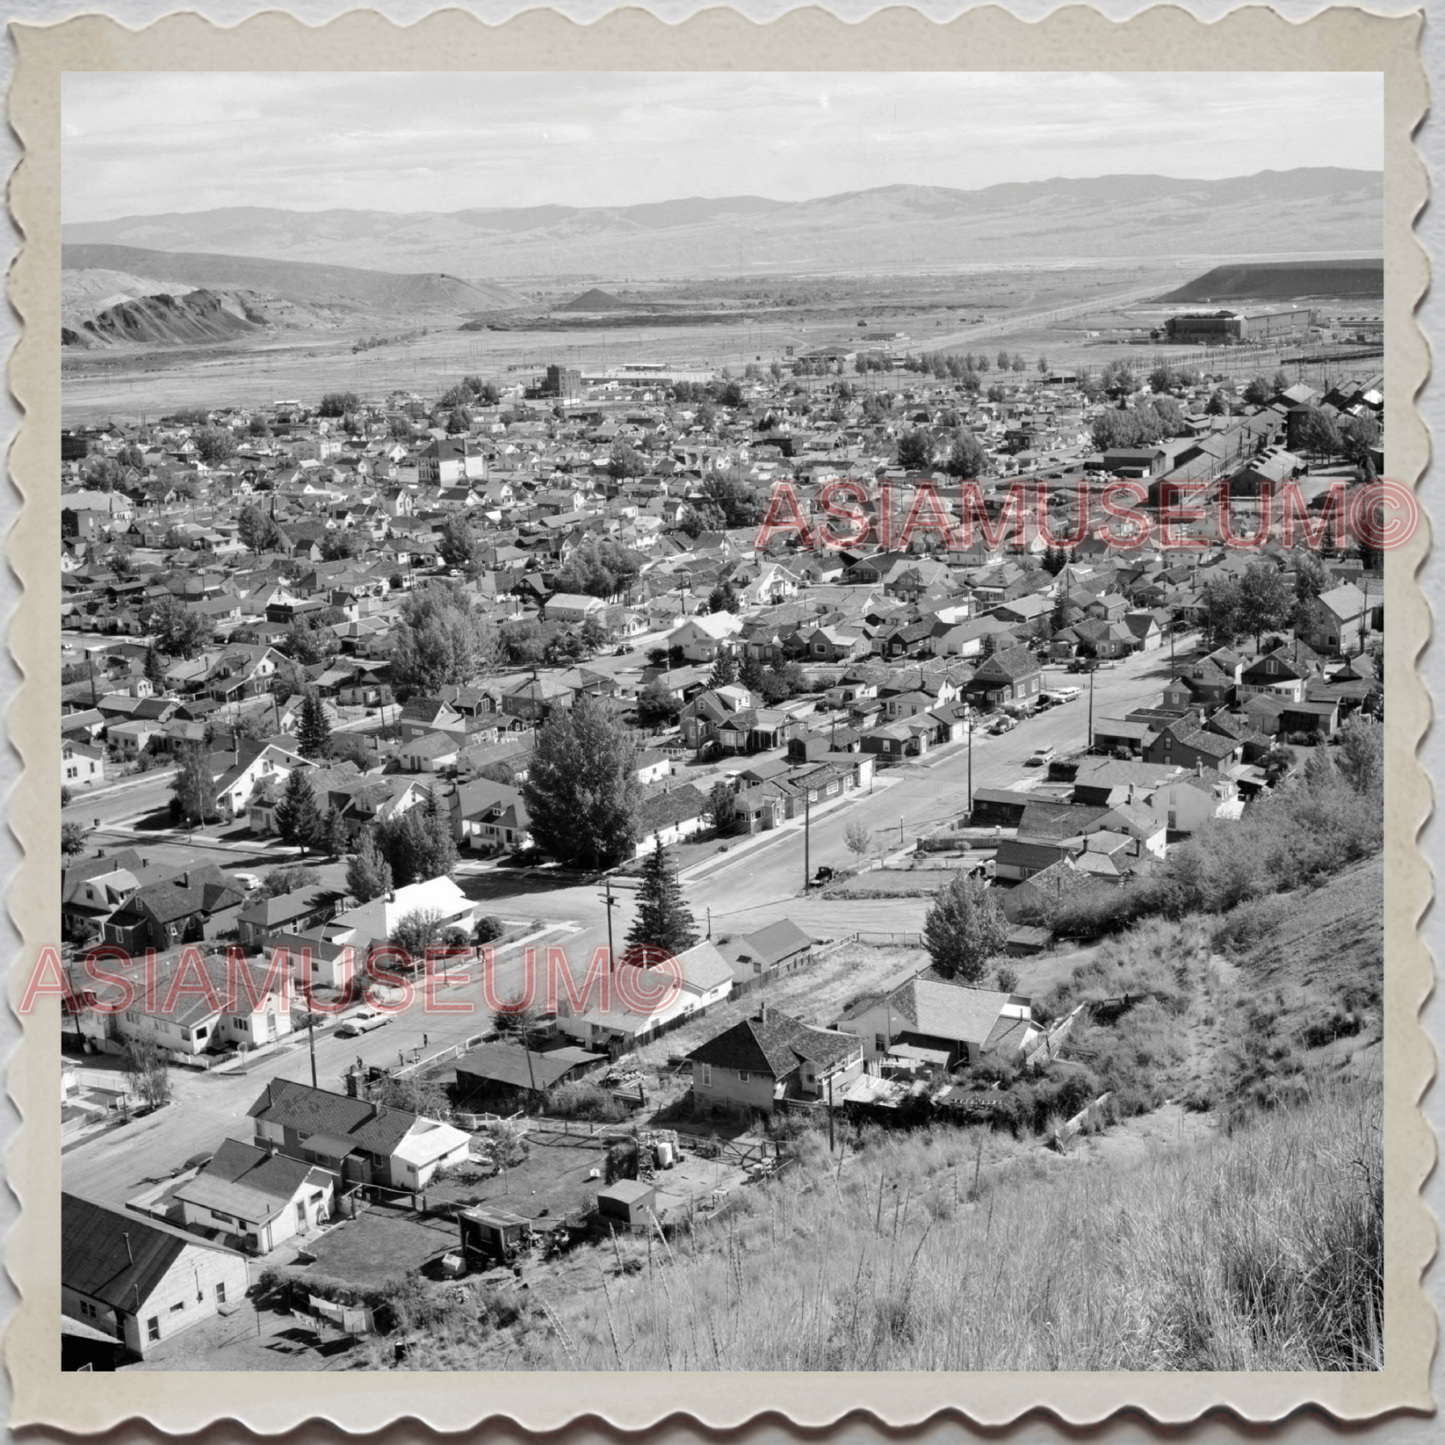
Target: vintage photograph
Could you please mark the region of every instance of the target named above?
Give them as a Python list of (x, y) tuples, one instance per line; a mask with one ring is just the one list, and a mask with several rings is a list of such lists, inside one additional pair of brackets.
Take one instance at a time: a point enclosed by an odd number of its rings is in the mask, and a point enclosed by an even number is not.
[(1386, 431), (1385, 98), (1382, 72), (225, 72), (68, 71), (60, 88), (60, 910), (33, 996), (60, 987), (60, 1365), (65, 1371), (1378, 1372), (1384, 1368), (1385, 564), (1420, 521)]

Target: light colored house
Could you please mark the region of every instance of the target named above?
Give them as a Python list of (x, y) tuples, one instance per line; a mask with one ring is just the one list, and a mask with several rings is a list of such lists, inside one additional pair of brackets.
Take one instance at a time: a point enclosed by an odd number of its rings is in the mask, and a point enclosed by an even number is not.
[(742, 1020), (688, 1054), (692, 1069), (694, 1103), (701, 1109), (744, 1107), (772, 1114), (779, 1099), (825, 1100), (863, 1072), (864, 1059), (861, 1041), (849, 1033), (815, 1027), (762, 1006), (755, 1016)]
[(274, 1079), (247, 1112), (254, 1122), (256, 1146), (327, 1168), (340, 1179), (344, 1187), (357, 1183), (378, 1184), (406, 1191), (423, 1189), (438, 1169), (464, 1163), (469, 1155), (470, 1135), (447, 1124), (404, 1110), (310, 1087), (290, 1080)]
[(225, 1139), (202, 1171), (174, 1192), (188, 1229), (218, 1231), (226, 1243), (259, 1255), (267, 1253), (291, 1238), (307, 1236), (331, 1218), (335, 1178), (321, 1167), (233, 1139)]
[(925, 971), (891, 992), (861, 1001), (845, 1013), (834, 1027), (861, 1039), (865, 1056), (871, 1060), (885, 1056), (900, 1043), (947, 1052), (950, 1068), (956, 1063), (976, 1063), (985, 1052), (1012, 1059), (1043, 1036), (1033, 1020), (1030, 1000), (1024, 996), (969, 987)]
[(665, 641), (667, 648), (678, 647), (686, 659), (693, 662), (711, 662), (719, 652), (731, 650), (734, 638), (742, 631), (742, 624), (733, 613), (723, 612), (688, 617), (669, 633)]
[(162, 1222), (94, 1202), (69, 1193), (61, 1193), (60, 1307), (62, 1315), (106, 1336), (112, 1336), (133, 1355), (144, 1356), (158, 1344), (213, 1316), (220, 1307), (243, 1300), (249, 1287), (249, 1266), (245, 1256)]
[(62, 785), (72, 789), (103, 783), (105, 776), (104, 754), (102, 750), (76, 741), (66, 740), (62, 742)]

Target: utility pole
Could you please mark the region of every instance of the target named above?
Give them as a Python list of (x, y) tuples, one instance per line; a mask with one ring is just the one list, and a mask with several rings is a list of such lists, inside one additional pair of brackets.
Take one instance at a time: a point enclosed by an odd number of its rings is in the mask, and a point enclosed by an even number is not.
[(805, 851), (804, 884), (805, 894), (809, 886), (811, 877), (810, 860), (810, 815), (811, 791), (805, 787)]
[(308, 1022), (308, 1040), (310, 1055), (311, 1080), (313, 1090), (317, 1089), (318, 1085), (317, 1076), (317, 1064), (315, 1050), (315, 1039), (314, 1035), (315, 1017), (314, 1009), (310, 1006), (311, 1002), (308, 998), (307, 1018)]
[(1092, 725), (1094, 701), (1094, 684), (1097, 668), (1089, 673), (1090, 681), (1089, 696), (1088, 719), (1087, 749), (1091, 751), (1093, 744), (1093, 729)]
[(608, 967), (609, 975), (615, 971), (615, 961), (613, 943), (612, 911), (619, 901), (613, 898), (609, 873), (605, 880), (606, 895), (603, 900), (607, 909), (608, 955)]
[(834, 1104), (833, 1091), (834, 1079), (830, 1073), (828, 1080), (828, 1110), (829, 1132), (829, 1144), (830, 1154), (835, 1151), (834, 1122)]
[(972, 811), (972, 794), (973, 790), (972, 777), (972, 741), (974, 726), (974, 718), (970, 716), (966, 721), (967, 729), (967, 805), (966, 814), (971, 817)]

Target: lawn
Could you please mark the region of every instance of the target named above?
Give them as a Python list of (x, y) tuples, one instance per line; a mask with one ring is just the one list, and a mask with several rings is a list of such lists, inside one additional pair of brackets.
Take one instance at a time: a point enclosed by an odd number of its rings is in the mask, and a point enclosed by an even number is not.
[[(408, 1207), (377, 1205), (327, 1231), (310, 1249), (316, 1260), (308, 1269), (316, 1274), (342, 1280), (361, 1287), (371, 1287), (392, 1276), (414, 1270), (458, 1245), (457, 1227), (443, 1219), (424, 1220)], [(308, 1268), (299, 1269), (294, 1276), (303, 1285)]]
[[(428, 1204), (434, 1208), (445, 1202), (467, 1207), (478, 1204), (489, 1205), (536, 1220), (545, 1212), (555, 1219), (593, 1205), (598, 1189), (604, 1186), (606, 1141), (588, 1134), (586, 1124), (571, 1123), (569, 1134), (560, 1120), (531, 1123), (527, 1136), (529, 1151), (525, 1162), (487, 1178), (480, 1169), (466, 1169), (427, 1189)], [(599, 1179), (588, 1179), (589, 1171), (596, 1169), (602, 1174)]]

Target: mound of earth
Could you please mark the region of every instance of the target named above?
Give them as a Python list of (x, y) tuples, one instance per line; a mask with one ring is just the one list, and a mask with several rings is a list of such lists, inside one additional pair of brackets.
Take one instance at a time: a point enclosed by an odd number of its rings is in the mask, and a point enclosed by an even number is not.
[(617, 311), (635, 309), (628, 303), (598, 288), (593, 288), (582, 295), (556, 307), (555, 310), (562, 312), (588, 312)]
[(1245, 300), (1289, 300), (1316, 297), (1383, 299), (1383, 259), (1295, 262), (1246, 262), (1221, 265), (1161, 298), (1165, 302), (1221, 302)]
[(266, 317), (234, 298), (199, 289), (180, 295), (164, 293), (138, 297), (126, 297), (97, 309), (93, 316), (71, 325), (62, 325), (62, 345), (86, 347), (117, 342), (150, 345), (224, 341), (252, 334), (265, 329)]

